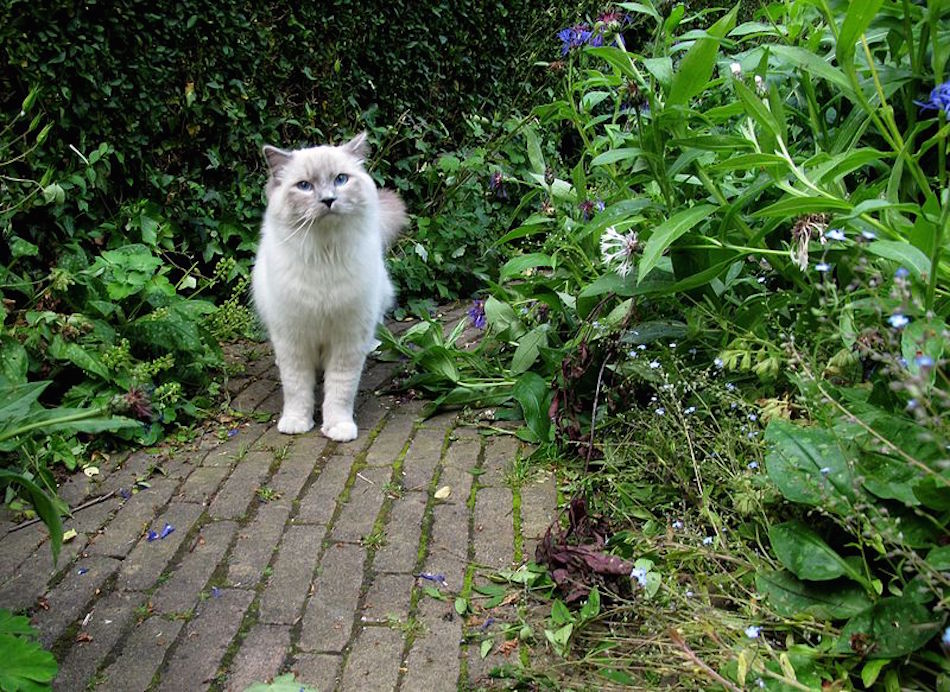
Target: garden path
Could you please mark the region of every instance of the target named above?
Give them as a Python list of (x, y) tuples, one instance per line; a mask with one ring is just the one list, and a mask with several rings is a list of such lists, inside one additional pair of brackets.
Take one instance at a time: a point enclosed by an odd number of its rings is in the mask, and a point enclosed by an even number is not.
[[(77, 474), (64, 483), (60, 494), (75, 511), (63, 524), (76, 535), (66, 542), (54, 568), (44, 528), (39, 523), (10, 532), (10, 521), (0, 528), (0, 606), (30, 613), (45, 646), (52, 648), (60, 667), (54, 690), (238, 690), (288, 672), (316, 690), (457, 690), (488, 686), (490, 668), (506, 661), (497, 649), (483, 660), (480, 645), (489, 611), (463, 619), (456, 612), (454, 600), (495, 569), (512, 567), (534, 552), (533, 547), (553, 516), (558, 494), (551, 474), (516, 483), (509, 469), (523, 451), (512, 435), (484, 435), (449, 412), (420, 420), (421, 402), (374, 394), (393, 377), (391, 364), (369, 362), (356, 406), (361, 435), (351, 444), (337, 444), (314, 433), (288, 438), (275, 430), (281, 393), (270, 353), (262, 344), (235, 348), (230, 356), (246, 363), (246, 373), (229, 379), (233, 409), (250, 415), (217, 421), (188, 443), (100, 460), (98, 477)], [(463, 307), (442, 316), (450, 324), (465, 316)]]

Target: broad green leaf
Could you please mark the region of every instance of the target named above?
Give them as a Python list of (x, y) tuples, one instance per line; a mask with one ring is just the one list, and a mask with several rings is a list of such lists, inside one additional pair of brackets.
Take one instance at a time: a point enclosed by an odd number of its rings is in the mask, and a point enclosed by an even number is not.
[(0, 634), (0, 651), (4, 657), (0, 668), (0, 690), (35, 690), (46, 689), (58, 672), (58, 667), (53, 655), (36, 642), (28, 639), (7, 634)]
[(455, 600), (454, 605), (456, 613), (463, 617), (468, 610), (468, 603), (467, 599), (461, 596), (457, 596)]
[(813, 213), (836, 212), (848, 212), (853, 208), (847, 201), (832, 198), (809, 196), (788, 196), (753, 213), (752, 217), (790, 217)]
[(547, 346), (547, 336), (549, 327), (546, 323), (532, 329), (520, 338), (518, 346), (513, 355), (510, 368), (512, 373), (519, 374), (525, 372), (530, 369), (537, 359), (541, 347)]
[(838, 513), (849, 511), (855, 497), (854, 482), (851, 470), (834, 434), (830, 431), (821, 428), (800, 426), (784, 420), (774, 419), (766, 427), (765, 440), (769, 447), (765, 461), (769, 478), (788, 500), (815, 506), (823, 506)]
[(68, 361), (77, 366), (85, 372), (94, 374), (107, 381), (111, 380), (112, 375), (109, 370), (101, 361), (98, 356), (88, 351), (77, 343), (64, 341), (59, 335), (55, 335), (49, 346), (49, 355), (55, 359)]
[(786, 60), (811, 75), (828, 81), (853, 102), (857, 102), (857, 97), (849, 80), (840, 70), (833, 66), (825, 59), (811, 51), (803, 48), (778, 44), (769, 44), (769, 50), (772, 55)]
[(662, 18), (653, 5), (649, 0), (645, 3), (633, 2), (627, 2), (619, 3), (620, 7), (630, 12), (648, 15), (657, 21), (662, 21)]
[(600, 613), (600, 606), (601, 602), (599, 592), (596, 585), (589, 593), (587, 600), (582, 607), (580, 613), (580, 617), (581, 621), (586, 621), (598, 616)]
[(633, 66), (630, 55), (624, 51), (614, 46), (601, 46), (603, 47), (585, 48), (585, 52), (602, 59), (615, 68), (625, 77), (629, 79), (634, 79), (637, 75), (636, 71)]
[(877, 680), (881, 671), (890, 661), (889, 659), (877, 659), (866, 662), (861, 671), (861, 677), (863, 685), (866, 689), (870, 689)]
[(780, 617), (792, 617), (799, 614), (806, 613), (822, 620), (843, 620), (863, 611), (871, 605), (867, 592), (859, 586), (848, 582), (810, 584), (800, 580), (788, 571), (760, 571), (756, 576), (756, 589), (766, 596), (771, 607)]
[(667, 106), (687, 105), (691, 99), (703, 91), (709, 83), (715, 64), (720, 42), (734, 27), (739, 6), (738, 3), (732, 10), (722, 17), (706, 32), (706, 36), (695, 41), (680, 62), (671, 82)]
[(886, 597), (865, 611), (852, 617), (842, 630), (836, 646), (837, 652), (845, 654), (854, 654), (853, 639), (856, 635), (864, 635), (863, 649), (867, 652), (867, 659), (892, 659), (912, 653), (921, 648), (941, 630), (945, 615), (934, 611), (911, 598), (905, 597)]
[(854, 54), (861, 36), (865, 32), (883, 4), (883, 0), (862, 0), (858, 2), (852, 2), (848, 4), (848, 10), (839, 32), (835, 50), (837, 62), (845, 72), (853, 68)]
[(46, 381), (38, 381), (19, 384), (0, 386), (0, 428), (10, 421), (21, 419), (29, 414), (30, 410), (37, 406), (37, 400), (40, 395), (52, 382)]
[(707, 218), (716, 210), (716, 206), (708, 204), (702, 204), (680, 211), (654, 228), (644, 248), (638, 267), (638, 284), (642, 281), (657, 264), (663, 253), (681, 236), (701, 221)]
[(562, 625), (568, 623), (573, 622), (573, 617), (565, 604), (559, 599), (555, 599), (552, 605), (551, 618), (554, 625)]
[(0, 607), (0, 634), (15, 635), (24, 635), (30, 637), (36, 636), (36, 632), (31, 625), (28, 617), (15, 615), (10, 611)]
[(950, 571), (950, 545), (934, 548), (927, 553), (926, 561), (931, 568), (938, 571)]
[(492, 649), (494, 645), (493, 639), (486, 639), (481, 642), (480, 649), (480, 657), (484, 659), (488, 656)]
[(912, 272), (919, 278), (925, 274), (929, 276), (931, 264), (930, 259), (918, 248), (905, 241), (876, 240), (867, 245), (867, 250), (873, 254), (893, 261)]
[(529, 253), (531, 254), (518, 255), (509, 260), (501, 269), (499, 281), (503, 282), (513, 277), (522, 275), (528, 269), (539, 267), (552, 267), (552, 258), (548, 255), (541, 253)]
[(810, 528), (798, 520), (770, 526), (769, 537), (774, 552), (783, 565), (800, 579), (814, 581), (826, 581), (846, 576), (862, 584), (867, 582), (863, 576), (859, 573)]
[(512, 390), (512, 395), (519, 404), (526, 424), (527, 441), (538, 443), (548, 442), (550, 427), (550, 421), (548, 417), (548, 407), (550, 403), (551, 390), (546, 380), (536, 373), (532, 372), (525, 372), (519, 377)]
[(5, 380), (7, 384), (16, 385), (25, 383), (29, 358), (26, 350), (19, 342), (12, 338), (0, 336), (0, 383)]
[(674, 73), (672, 59), (667, 56), (662, 57), (646, 58), (643, 61), (646, 68), (656, 79), (665, 93), (671, 88)]
[(501, 301), (490, 295), (486, 300), (484, 306), (486, 320), (491, 330), (501, 338), (515, 340), (525, 333), (525, 327), (514, 311), (510, 304)]
[(545, 171), (545, 165), (539, 139), (535, 130), (532, 126), (527, 126), (524, 130), (526, 140), (527, 152), (528, 158), (533, 172), (543, 176)]
[(592, 159), (590, 165), (597, 166), (615, 163), (621, 161), (638, 158), (642, 155), (643, 150), (637, 147), (628, 147), (624, 148), (611, 149), (600, 154)]
[(893, 458), (882, 454), (870, 451), (860, 455), (856, 462), (856, 468), (859, 474), (863, 479), (863, 486), (871, 493), (879, 498), (899, 500), (908, 506), (915, 506), (920, 504), (919, 500), (915, 497), (912, 486), (919, 476), (920, 472), (902, 459)]

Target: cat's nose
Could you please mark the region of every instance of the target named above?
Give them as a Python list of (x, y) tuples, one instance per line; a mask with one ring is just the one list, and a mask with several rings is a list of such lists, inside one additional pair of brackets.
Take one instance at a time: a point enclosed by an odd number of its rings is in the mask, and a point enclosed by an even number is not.
[(321, 199), (321, 202), (326, 205), (327, 208), (330, 209), (335, 201), (336, 201), (336, 197), (326, 197)]

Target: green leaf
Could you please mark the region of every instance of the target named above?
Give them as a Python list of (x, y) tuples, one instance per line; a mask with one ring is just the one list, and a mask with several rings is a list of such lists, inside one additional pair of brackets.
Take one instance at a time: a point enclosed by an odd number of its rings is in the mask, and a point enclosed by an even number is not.
[(431, 598), (441, 601), (446, 601), (447, 597), (437, 588), (433, 586), (426, 586), (422, 588), (423, 593)]
[(929, 276), (931, 267), (930, 259), (918, 248), (905, 241), (876, 240), (867, 245), (867, 250), (873, 254), (894, 261), (900, 266), (912, 271), (919, 278), (925, 274)]
[(877, 680), (882, 669), (891, 662), (889, 659), (877, 659), (866, 662), (861, 671), (861, 677), (863, 685), (866, 689), (870, 689)]
[(861, 0), (861, 2), (852, 2), (848, 4), (848, 10), (839, 32), (835, 50), (837, 62), (845, 72), (853, 68), (854, 55), (858, 41), (878, 12), (884, 0)]
[[(62, 545), (63, 530), (58, 508), (46, 492), (31, 479), (22, 474), (0, 468), (0, 480), (4, 479), (22, 486), (29, 494), (31, 502), (37, 514), (47, 527), (50, 535), (50, 545), (55, 565)], [(0, 689), (4, 688), (0, 684)]]
[(821, 620), (844, 620), (863, 611), (871, 605), (867, 592), (861, 587), (848, 582), (812, 584), (801, 581), (788, 571), (779, 570), (775, 571), (761, 571), (756, 576), (756, 587), (759, 592), (765, 595), (772, 609), (781, 617), (791, 617), (805, 613)]
[(800, 579), (815, 581), (825, 581), (845, 576), (865, 585), (867, 580), (846, 561), (842, 558), (813, 531), (802, 522), (792, 521), (771, 526), (769, 530), (769, 537), (774, 552), (783, 565)]
[(531, 254), (518, 255), (509, 260), (501, 269), (499, 281), (503, 282), (515, 276), (520, 276), (527, 269), (538, 267), (552, 267), (552, 259), (549, 255), (541, 253), (529, 253)]
[(758, 96), (740, 80), (733, 80), (732, 85), (737, 97), (742, 104), (747, 115), (752, 118), (773, 137), (782, 137), (782, 129), (773, 114)]
[(600, 607), (601, 601), (598, 590), (596, 586), (589, 592), (587, 600), (582, 607), (580, 613), (580, 621), (587, 621), (598, 616), (600, 613)]
[(481, 642), (480, 649), (480, 657), (483, 659), (487, 657), (490, 653), (494, 645), (493, 639), (486, 639)]
[(670, 91), (674, 77), (672, 58), (666, 56), (661, 57), (645, 58), (643, 61), (646, 68), (656, 79), (661, 86), (664, 92)]
[(532, 372), (525, 372), (517, 379), (511, 394), (521, 407), (523, 417), (532, 442), (547, 442), (549, 437), (550, 421), (547, 414), (550, 402), (551, 390), (546, 380), (536, 373)]
[(500, 339), (506, 339), (515, 340), (525, 333), (525, 327), (514, 311), (511, 305), (490, 295), (485, 302), (484, 307), (487, 324)]
[(852, 642), (855, 635), (864, 635), (864, 646), (868, 659), (891, 659), (913, 653), (922, 647), (939, 632), (943, 625), (944, 613), (935, 612), (910, 597), (888, 597), (881, 600), (865, 611), (852, 617), (842, 630), (836, 646), (838, 653), (853, 654)]
[(545, 165), (539, 139), (535, 130), (532, 126), (527, 126), (524, 130), (526, 140), (527, 152), (532, 171), (536, 174), (543, 176), (545, 171)]
[(644, 247), (643, 253), (638, 266), (638, 284), (642, 281), (657, 264), (663, 253), (681, 236), (701, 221), (709, 217), (717, 207), (709, 204), (703, 204), (680, 211), (662, 223), (655, 227)]
[(295, 673), (287, 673), (277, 677), (270, 683), (256, 683), (247, 688), (244, 692), (317, 692), (316, 688), (310, 686), (296, 679)]
[(673, 76), (667, 101), (668, 106), (687, 105), (690, 100), (705, 89), (711, 78), (719, 48), (720, 41), (734, 28), (739, 5), (738, 3), (732, 10), (722, 17), (706, 32), (706, 36), (695, 41), (680, 62), (677, 71)]
[(779, 44), (769, 44), (769, 50), (772, 55), (784, 59), (798, 67), (804, 72), (825, 80), (832, 84), (853, 102), (857, 102), (857, 97), (850, 82), (843, 72), (833, 66), (822, 57), (807, 49)]
[(39, 643), (20, 637), (0, 633), (0, 654), (2, 661), (0, 668), (0, 690), (39, 690), (49, 685), (58, 672), (58, 666), (52, 654), (44, 650)]
[(931, 568), (938, 571), (950, 571), (950, 545), (934, 548), (927, 554), (926, 561)]
[(4, 608), (0, 608), (0, 634), (15, 635), (24, 635), (28, 637), (36, 637), (37, 633), (32, 626), (28, 617), (15, 615), (10, 611)]
[(854, 482), (851, 470), (832, 432), (821, 428), (800, 426), (780, 419), (773, 419), (766, 429), (765, 440), (769, 447), (765, 460), (769, 478), (788, 500), (814, 506), (822, 505), (829, 509), (840, 513), (849, 511), (855, 497)]
[(621, 161), (639, 158), (643, 153), (643, 149), (636, 147), (626, 147), (622, 148), (610, 149), (593, 158), (590, 163), (591, 166), (598, 166), (615, 163)]
[(556, 625), (561, 625), (573, 622), (574, 619), (566, 605), (559, 599), (555, 599), (552, 605), (551, 616), (552, 623)]
[(812, 196), (787, 196), (779, 201), (758, 210), (751, 215), (755, 217), (789, 217), (813, 213), (836, 212), (847, 212), (852, 209), (851, 205), (845, 201), (831, 198)]
[(550, 325), (543, 324), (534, 328), (521, 337), (518, 346), (513, 355), (510, 368), (512, 373), (520, 374), (530, 369), (538, 358), (541, 347), (547, 346), (548, 341), (547, 337)]
[(464, 616), (468, 609), (468, 602), (466, 598), (460, 596), (455, 598), (454, 604), (455, 610), (458, 615)]

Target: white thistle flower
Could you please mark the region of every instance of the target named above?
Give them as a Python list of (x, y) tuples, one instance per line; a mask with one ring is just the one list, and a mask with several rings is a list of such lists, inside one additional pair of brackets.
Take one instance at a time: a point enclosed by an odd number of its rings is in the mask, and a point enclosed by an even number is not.
[(619, 262), (615, 269), (616, 273), (622, 277), (628, 276), (633, 267), (634, 254), (640, 249), (640, 245), (637, 233), (633, 231), (623, 234), (618, 233), (614, 226), (606, 228), (600, 239), (600, 247), (603, 264), (612, 265)]

